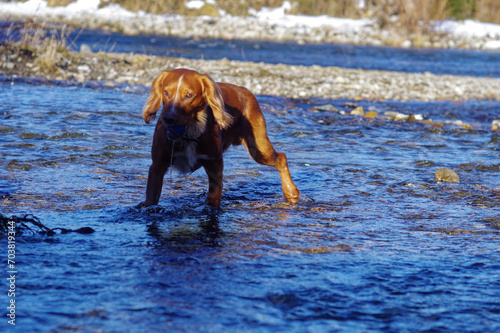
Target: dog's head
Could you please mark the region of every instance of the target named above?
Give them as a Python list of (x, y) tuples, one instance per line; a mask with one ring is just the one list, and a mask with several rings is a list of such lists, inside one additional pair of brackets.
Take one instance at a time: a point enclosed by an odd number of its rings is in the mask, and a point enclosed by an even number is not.
[(207, 119), (208, 108), (210, 108), (216, 121), (220, 128), (224, 129), (231, 125), (233, 119), (229, 113), (225, 110), (221, 89), (210, 77), (188, 69), (177, 69), (173, 70), (164, 71), (154, 80), (149, 97), (143, 108), (143, 118), (146, 123), (149, 123), (155, 119), (157, 112), (163, 104), (160, 121), (167, 126), (186, 127), (194, 126), (200, 129), (204, 129)]

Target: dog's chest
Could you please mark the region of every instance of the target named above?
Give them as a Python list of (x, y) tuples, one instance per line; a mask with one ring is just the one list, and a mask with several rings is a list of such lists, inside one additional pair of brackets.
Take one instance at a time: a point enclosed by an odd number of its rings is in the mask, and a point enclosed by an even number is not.
[(182, 173), (191, 173), (197, 170), (201, 165), (200, 161), (200, 157), (197, 153), (197, 142), (193, 141), (188, 141), (180, 140), (179, 142), (175, 142), (174, 146), (173, 153), (172, 163), (174, 167)]

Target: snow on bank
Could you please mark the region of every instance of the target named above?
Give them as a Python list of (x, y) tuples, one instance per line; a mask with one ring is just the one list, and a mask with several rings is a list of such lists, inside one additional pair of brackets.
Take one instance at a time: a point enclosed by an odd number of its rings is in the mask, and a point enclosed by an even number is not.
[(76, 18), (85, 15), (93, 15), (102, 18), (108, 19), (112, 21), (126, 19), (135, 16), (135, 13), (124, 9), (118, 4), (111, 4), (102, 8), (98, 8), (101, 0), (78, 0), (64, 7), (65, 6), (52, 7), (48, 5), (46, 0), (29, 0), (25, 2), (14, 2), (0, 3), (0, 13), (9, 15), (30, 16), (42, 17), (47, 16), (62, 16), (68, 18)]
[(484, 23), (472, 20), (467, 20), (460, 22), (448, 20), (438, 23), (435, 28), (436, 32), (441, 32), (448, 33), (461, 36), (472, 37), (479, 37), (500, 38), (500, 24)]
[(485, 42), (482, 49), (500, 49), (500, 24), (484, 23), (472, 20), (466, 20), (461, 22), (446, 20), (435, 24), (435, 31), (452, 35), (473, 38), (475, 37), (480, 38), (485, 38), (492, 39)]
[[(32, 16), (42, 17), (47, 16), (60, 16), (71, 19), (80, 17), (86, 15), (91, 15), (103, 19), (111, 21), (121, 21), (133, 18), (149, 19), (162, 17), (166, 21), (181, 17), (178, 15), (158, 15), (146, 13), (142, 11), (134, 12), (127, 10), (116, 4), (112, 4), (99, 8), (101, 0), (78, 0), (65, 7), (49, 7), (46, 0), (29, 0), (25, 2), (14, 2), (0, 3), (0, 13), (9, 15)], [(289, 1), (284, 1), (282, 6), (277, 8), (270, 8), (264, 7), (259, 11), (250, 9), (251, 16), (248, 18), (237, 17), (238, 20), (256, 20), (286, 28), (303, 27), (315, 28), (323, 26), (334, 28), (342, 32), (347, 32), (362, 28), (373, 23), (368, 19), (350, 19), (329, 17), (325, 15), (321, 16), (291, 15), (285, 13), (292, 8)], [(186, 3), (186, 7), (192, 9), (199, 9), (206, 4), (215, 4), (215, 0), (192, 0)], [(230, 19), (230, 15), (220, 9), (222, 18)]]
[[(117, 4), (111, 4), (98, 8), (102, 0), (78, 0), (64, 7), (49, 7), (46, 0), (29, 0), (25, 2), (0, 2), (0, 14), (4, 17), (8, 15), (47, 17), (45, 16), (60, 17), (71, 20), (88, 16), (109, 22), (128, 22), (132, 20), (142, 21), (145, 26), (156, 23), (177, 22), (185, 21), (182, 15), (158, 15), (147, 13), (143, 11), (134, 12), (126, 10)], [(281, 7), (273, 8), (262, 7), (259, 11), (253, 9), (249, 10), (250, 17), (233, 17), (220, 9), (221, 19), (211, 18), (209, 20), (230, 21), (236, 21), (249, 27), (255, 24), (278, 27), (282, 30), (293, 30), (301, 32), (306, 30), (322, 28), (334, 30), (340, 33), (349, 34), (362, 31), (369, 32), (374, 31), (374, 21), (369, 19), (358, 19), (336, 18), (323, 15), (319, 16), (293, 15), (287, 14), (292, 8), (291, 1), (285, 0)], [(500, 49), (500, 24), (483, 23), (471, 20), (460, 22), (447, 20), (442, 22), (436, 22), (434, 31), (452, 36), (470, 38), (484, 38), (488, 40), (482, 44), (482, 48), (489, 49)], [(198, 9), (207, 4), (217, 5), (215, 0), (190, 0), (185, 5), (190, 8)]]
[(341, 32), (350, 32), (358, 30), (371, 25), (374, 23), (372, 19), (360, 19), (338, 18), (332, 17), (325, 15), (318, 16), (298, 15), (292, 15), (286, 14), (293, 8), (289, 1), (283, 1), (282, 7), (273, 8), (263, 7), (259, 11), (252, 9), (249, 10), (249, 14), (260, 21), (270, 24), (288, 28), (305, 27), (312, 28), (316, 28), (324, 26), (329, 27)]

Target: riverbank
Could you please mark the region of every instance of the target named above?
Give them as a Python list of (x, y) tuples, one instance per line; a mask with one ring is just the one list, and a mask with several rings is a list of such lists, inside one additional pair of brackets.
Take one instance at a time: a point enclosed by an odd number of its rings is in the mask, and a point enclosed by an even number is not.
[(383, 24), (376, 18), (353, 19), (325, 16), (289, 15), (290, 3), (285, 1), (281, 7), (273, 8), (264, 7), (248, 16), (234, 16), (227, 14), (222, 17), (204, 15), (152, 14), (141, 10), (136, 12), (127, 10), (117, 4), (100, 5), (100, 1), (77, 1), (66, 6), (49, 7), (45, 1), (31, 0), (27, 2), (0, 3), (0, 21), (23, 21), (30, 19), (88, 29), (102, 29), (131, 35), (144, 34), (163, 35), (177, 37), (258, 40), (304, 43), (336, 43), (341, 44), (427, 48), (454, 48), (488, 50), (500, 50), (500, 25), (469, 20), (461, 21), (437, 21), (421, 22), (413, 29), (393, 15)]
[(348, 69), (335, 67), (278, 65), (262, 63), (223, 60), (197, 60), (144, 55), (140, 54), (60, 52), (48, 49), (41, 53), (33, 53), (17, 48), (13, 45), (1, 45), (0, 50), (0, 75), (10, 77), (28, 77), (77, 83), (91, 82), (98, 86), (110, 88), (125, 84), (131, 86), (149, 86), (161, 70), (183, 67), (191, 68), (210, 75), (218, 82), (228, 82), (244, 86), (256, 94), (300, 98), (318, 97), (323, 98), (415, 100), (420, 101), (443, 100), (453, 101), (474, 100), (500, 100), (500, 79), (444, 75), (437, 75), (429, 73), (407, 73), (372, 70)]

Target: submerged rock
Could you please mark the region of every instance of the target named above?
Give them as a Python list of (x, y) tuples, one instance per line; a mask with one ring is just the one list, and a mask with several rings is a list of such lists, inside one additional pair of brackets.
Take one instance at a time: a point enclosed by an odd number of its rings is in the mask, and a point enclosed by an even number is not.
[(441, 168), (436, 170), (435, 175), (435, 180), (438, 182), (459, 183), (459, 177), (453, 170), (445, 168)]
[(364, 114), (364, 110), (363, 108), (358, 106), (359, 107), (357, 107), (350, 112), (351, 115), (356, 115), (363, 116)]
[(401, 113), (393, 111), (388, 111), (384, 113), (386, 114), (385, 115), (389, 117), (390, 119), (398, 121), (405, 120), (407, 120), (409, 117), (410, 116), (402, 113)]
[(500, 138), (498, 134), (493, 134), (489, 143), (490, 144), (500, 144)]
[(500, 120), (493, 120), (492, 125), (491, 124), (492, 131), (494, 131), (498, 132), (500, 128)]
[(330, 104), (325, 104), (327, 105), (322, 105), (316, 106), (311, 109), (314, 111), (328, 111), (338, 113), (339, 111), (336, 107)]
[(378, 113), (375, 111), (370, 111), (366, 113), (362, 116), (364, 117), (367, 118), (373, 118), (378, 116)]

